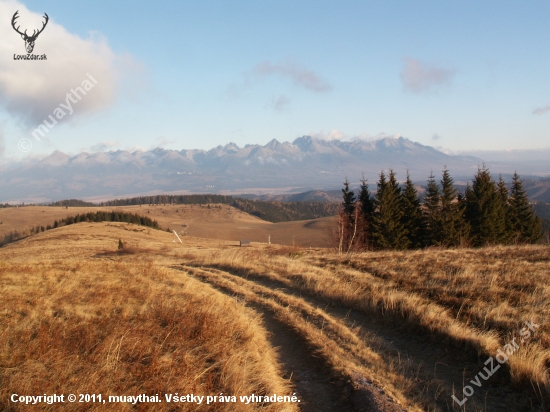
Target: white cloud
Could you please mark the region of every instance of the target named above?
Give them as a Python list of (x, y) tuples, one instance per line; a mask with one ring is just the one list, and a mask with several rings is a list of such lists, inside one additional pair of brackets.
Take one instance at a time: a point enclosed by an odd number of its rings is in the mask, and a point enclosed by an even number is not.
[(160, 136), (155, 139), (155, 142), (152, 147), (153, 148), (159, 147), (164, 148), (164, 146), (169, 145), (176, 143), (176, 140), (174, 139), (169, 139), (164, 136)]
[(295, 85), (316, 92), (322, 92), (330, 90), (332, 86), (320, 78), (317, 74), (310, 70), (300, 67), (294, 63), (291, 62), (271, 64), (268, 60), (257, 65), (252, 72), (254, 76), (263, 76), (278, 75), (282, 77), (291, 79)]
[(550, 111), (550, 104), (544, 107), (540, 107), (534, 110), (533, 113), (533, 114), (537, 115), (541, 115), (546, 113)]
[(404, 89), (413, 93), (419, 93), (426, 92), (441, 86), (450, 84), (454, 75), (456, 74), (456, 70), (437, 67), (412, 58), (404, 58), (404, 66), (400, 74)]
[[(117, 55), (109, 46), (106, 39), (98, 33), (91, 33), (86, 40), (70, 33), (56, 20), (56, 16), (50, 14), (48, 23), (43, 32), (37, 37), (33, 53), (37, 55), (46, 54), (47, 60), (40, 61), (14, 60), (13, 55), (26, 55), (25, 42), (10, 24), (0, 24), (0, 102), (8, 112), (28, 127), (35, 127), (54, 111), (60, 104), (65, 102), (67, 93), (82, 85), (88, 74), (98, 81), (96, 86), (74, 105), (74, 115), (91, 113), (107, 107), (114, 102), (121, 89), (122, 79), (127, 83), (139, 70), (140, 65), (130, 55)], [(27, 30), (30, 34), (35, 29), (42, 27), (44, 14), (31, 12), (20, 2), (13, 0), (0, 0), (0, 14), (5, 22), (10, 21), (15, 12), (20, 11), (17, 23), (22, 31)]]
[(5, 151), (5, 140), (4, 136), (3, 129), (2, 125), (0, 123), (0, 157), (1, 159), (4, 155)]
[(122, 150), (128, 151), (128, 152), (132, 153), (136, 151), (145, 152), (146, 152), (152, 149), (137, 145), (135, 146), (125, 146)]
[(442, 138), (441, 137), (441, 136), (436, 133), (434, 133), (432, 137), (432, 140), (436, 141)]
[(371, 141), (380, 140), (386, 138), (393, 138), (397, 139), (403, 136), (402, 135), (401, 133), (390, 134), (383, 132), (381, 132), (375, 135), (372, 135), (368, 133), (362, 133), (362, 134), (351, 137), (350, 140), (358, 140)]
[[(250, 71), (243, 73), (243, 81), (240, 83), (234, 83), (227, 88), (227, 96), (232, 99), (239, 98), (248, 90), (258, 83), (264, 81), (268, 78), (273, 76), (278, 77), (284, 80), (290, 80), (296, 86), (303, 89), (314, 92), (321, 93), (331, 90), (332, 86), (313, 71), (305, 68), (293, 62), (289, 61), (282, 63), (272, 63), (269, 61), (265, 61), (258, 64)], [(286, 110), (290, 102), (289, 97), (280, 95), (278, 98), (273, 98), (271, 102), (266, 104), (266, 107), (270, 107), (280, 113)]]
[(89, 148), (89, 150), (81, 150), (84, 151), (88, 151), (93, 153), (98, 152), (103, 152), (111, 150), (120, 146), (120, 141), (113, 142), (111, 141), (104, 141), (106, 142), (101, 142), (94, 145)]
[(327, 133), (323, 131), (311, 133), (309, 135), (315, 138), (328, 141), (339, 140), (344, 140), (347, 136), (342, 132), (338, 130), (334, 129)]
[(283, 95), (277, 97), (273, 97), (271, 101), (266, 106), (272, 109), (277, 113), (282, 113), (288, 110), (288, 108), (290, 104), (290, 99)]
[(346, 141), (353, 141), (357, 140), (370, 141), (374, 141), (383, 139), (388, 138), (392, 138), (397, 139), (403, 136), (401, 133), (387, 134), (389, 133), (381, 132), (375, 135), (368, 133), (362, 133), (358, 135), (350, 135), (338, 130), (334, 129), (327, 133), (323, 131), (309, 133), (308, 135), (315, 138), (328, 141), (333, 141), (337, 140)]

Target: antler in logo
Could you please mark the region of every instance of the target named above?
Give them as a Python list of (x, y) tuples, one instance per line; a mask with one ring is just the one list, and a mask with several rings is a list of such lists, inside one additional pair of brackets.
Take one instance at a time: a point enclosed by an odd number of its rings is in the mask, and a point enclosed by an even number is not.
[(19, 33), (25, 42), (26, 49), (29, 54), (33, 51), (36, 39), (41, 32), (43, 31), (49, 20), (48, 16), (45, 12), (44, 16), (45, 20), (42, 27), (39, 31), (34, 30), (32, 35), (30, 36), (27, 35), (27, 30), (24, 32), (19, 31), (19, 26), (15, 28), (16, 20), (19, 17), (17, 12), (13, 15), (12, 22), (12, 26), (17, 33)]

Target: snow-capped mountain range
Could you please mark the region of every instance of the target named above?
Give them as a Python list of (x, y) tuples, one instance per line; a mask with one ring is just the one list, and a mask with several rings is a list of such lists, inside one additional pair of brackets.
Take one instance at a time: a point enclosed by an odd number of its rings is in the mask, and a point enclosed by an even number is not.
[(380, 171), (393, 168), (403, 180), (408, 169), (412, 178), (425, 181), (432, 170), (438, 176), (445, 165), (455, 177), (467, 176), (471, 178), (483, 160), (470, 156), (450, 156), (431, 147), (403, 138), (385, 138), (373, 141), (343, 141), (339, 140), (327, 141), (304, 135), (291, 142), (280, 142), (274, 139), (265, 145), (252, 144), (241, 147), (231, 143), (208, 150), (170, 150), (158, 148), (147, 151), (117, 151), (90, 153), (85, 152), (72, 156), (56, 151), (35, 164), (13, 169), (0, 175), (0, 202), (11, 201), (37, 202), (70, 198), (107, 198), (132, 196), (141, 194), (179, 192), (251, 192), (281, 190), (308, 190), (312, 188), (333, 188), (341, 186), (346, 177), (352, 182), (357, 182), (363, 173), (371, 183), (372, 189)]

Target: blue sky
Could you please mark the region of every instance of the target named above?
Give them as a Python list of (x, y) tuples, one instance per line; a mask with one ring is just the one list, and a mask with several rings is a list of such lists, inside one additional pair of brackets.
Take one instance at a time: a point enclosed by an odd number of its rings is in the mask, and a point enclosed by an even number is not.
[[(176, 149), (209, 148), (232, 141), (241, 146), (248, 143), (264, 144), (274, 138), (283, 141), (307, 134), (330, 139), (372, 138), (397, 135), (453, 152), (498, 149), (533, 149), (550, 147), (550, 3), (541, 1), (399, 1), (201, 1), (113, 2), (23, 1), (0, 1), (2, 45), (0, 49), (0, 104), (1, 160), (48, 154), (55, 150), (66, 152), (162, 147)], [(61, 119), (39, 142), (30, 133), (63, 102), (62, 96), (85, 80), (88, 72), (99, 82), (74, 107), (74, 113)], [(50, 16), (49, 25), (36, 41), (35, 54), (47, 53), (48, 61), (13, 61), (13, 53), (25, 54), (23, 41), (9, 24), (14, 11), (20, 10), (22, 27), (39, 25), (44, 11)], [(28, 137), (33, 149), (21, 153), (17, 143)], [(22, 84), (11, 87), (17, 75)]]

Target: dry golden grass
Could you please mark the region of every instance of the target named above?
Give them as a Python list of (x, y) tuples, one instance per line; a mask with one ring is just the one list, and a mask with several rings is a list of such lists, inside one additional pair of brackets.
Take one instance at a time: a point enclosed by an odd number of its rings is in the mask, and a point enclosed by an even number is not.
[[(488, 353), (494, 353), (499, 346), (519, 337), (519, 331), (526, 321), (533, 321), (541, 326), (517, 356), (511, 357), (509, 363), (514, 381), (531, 381), (545, 388), (550, 394), (550, 378), (548, 372), (550, 365), (550, 248), (546, 246), (502, 246), (481, 249), (424, 251), (409, 253), (380, 253), (369, 259), (358, 255), (350, 264), (355, 270), (382, 280), (386, 287), (405, 292), (409, 297), (436, 303), (440, 307), (444, 309), (447, 319), (459, 320), (461, 327), (448, 334), (456, 339), (465, 341), (474, 336), (470, 330), (480, 331), (478, 341), (474, 344)], [(442, 317), (436, 316), (435, 331), (442, 328), (436, 321)], [(428, 317), (433, 311), (427, 310), (422, 316)], [(427, 306), (417, 303), (421, 312)], [(428, 326), (433, 323), (428, 319), (424, 323)], [(397, 301), (408, 301), (407, 296)], [(332, 258), (332, 264), (341, 265)], [(329, 259), (322, 264), (328, 264)]]
[(334, 377), (353, 382), (354, 387), (359, 387), (362, 381), (373, 381), (387, 392), (392, 398), (397, 400), (410, 411), (422, 411), (420, 407), (405, 397), (396, 387), (405, 387), (408, 383), (393, 371), (388, 372), (384, 368), (380, 368), (382, 361), (381, 357), (372, 351), (366, 342), (357, 336), (355, 332), (337, 319), (301, 299), (265, 287), (244, 279), (234, 277), (222, 271), (197, 269), (192, 267), (182, 266), (183, 270), (236, 295), (242, 296), (246, 301), (264, 306), (274, 313), (279, 320), (300, 333), (313, 349), (317, 356), (325, 361), (333, 372)]
[[(353, 405), (375, 411), (397, 411), (400, 407), (412, 411), (546, 411), (550, 396), (549, 377), (550, 250), (546, 247), (532, 246), (450, 250), (433, 249), (410, 252), (370, 252), (343, 258), (326, 249), (309, 249), (253, 243), (249, 248), (237, 248), (233, 242), (183, 237), (184, 245), (172, 242), (172, 234), (121, 223), (82, 223), (45, 232), (0, 249), (0, 293), (5, 297), (0, 308), (2, 380), (0, 398), (6, 400), (6, 393), (30, 391), (52, 391), (121, 394), (186, 392), (216, 393), (290, 393), (298, 391), (301, 382), (284, 378), (283, 365), (293, 347), (274, 348), (269, 335), (270, 326), (258, 313), (267, 313), (287, 328), (281, 333), (297, 334), (308, 348), (299, 356), (312, 357)], [(541, 325), (536, 334), (517, 351), (502, 369), (485, 382), (461, 409), (451, 399), (452, 393), (462, 399), (462, 389), (484, 366), (484, 361), (516, 336), (522, 322), (532, 320)], [(295, 405), (265, 405), (267, 409), (292, 409)], [(120, 237), (130, 253), (121, 253), (116, 248)], [(233, 404), (226, 410), (237, 410), (246, 406)], [(334, 404), (325, 406), (325, 410), (339, 410)], [(353, 397), (364, 393), (359, 404)]]
[(325, 218), (308, 221), (273, 223), (267, 222), (227, 205), (179, 205), (153, 206), (143, 205), (141, 206), (95, 207), (60, 207), (30, 206), (0, 209), (0, 240), (11, 231), (31, 230), (31, 227), (53, 225), (54, 221), (78, 214), (100, 211), (115, 211), (140, 214), (157, 221), (163, 229), (169, 228), (176, 231), (182, 235), (212, 239), (221, 239), (238, 243), (242, 239), (267, 243), (270, 235), (272, 244), (290, 245), (294, 243), (303, 247), (329, 247), (328, 227), (332, 222), (332, 218)]
[[(280, 376), (275, 353), (268, 343), (258, 315), (237, 302), (178, 271), (156, 266), (151, 259), (138, 250), (138, 255), (102, 255), (107, 240), (115, 251), (116, 235), (121, 235), (122, 227), (108, 227), (103, 224), (84, 224), (54, 230), (2, 249), (0, 264), (0, 410), (22, 410), (26, 407), (8, 402), (12, 393), (31, 395), (59, 393), (100, 393), (104, 396), (172, 393), (205, 395), (230, 394), (234, 395), (265, 394), (291, 394), (291, 388)], [(209, 406), (186, 405), (185, 410), (294, 410), (294, 404), (249, 405), (216, 403)], [(174, 410), (174, 404), (137, 404), (137, 410)], [(151, 247), (171, 238), (168, 234), (160, 232), (148, 239)], [(90, 410), (114, 410), (125, 405), (89, 404)], [(83, 404), (65, 404), (62, 410), (82, 410)], [(86, 239), (79, 238), (77, 226), (88, 227)], [(166, 253), (166, 249), (149, 250), (149, 255)], [(43, 404), (33, 410), (52, 410), (51, 406)], [(54, 243), (61, 231), (64, 242)], [(104, 230), (93, 233), (93, 226)]]
[[(219, 268), (234, 275), (302, 292), (335, 306), (356, 310), (367, 315), (379, 316), (389, 327), (398, 323), (412, 333), (428, 335), (451, 351), (466, 364), (467, 354), (472, 353), (482, 361), (496, 354), (497, 349), (518, 336), (519, 329), (523, 327), (523, 322), (532, 320), (541, 326), (529, 341), (509, 360), (507, 370), (501, 373), (510, 379), (509, 383), (503, 382), (503, 392), (513, 388), (538, 400), (549, 399), (550, 389), (549, 381), (550, 353), (549, 337), (550, 283), (550, 248), (542, 246), (523, 246), (456, 250), (430, 250), (410, 252), (371, 252), (353, 256), (351, 261), (326, 251), (280, 249), (270, 250), (227, 250), (212, 256), (195, 257), (195, 265)], [(379, 381), (384, 388), (392, 387), (387, 382), (392, 381), (395, 387), (393, 393), (402, 392), (409, 400), (414, 400), (428, 410), (438, 410), (442, 407), (436, 401), (441, 389), (430, 390), (430, 380), (419, 395), (419, 387), (411, 384), (411, 380), (417, 379), (413, 371), (408, 372), (410, 379), (404, 379), (394, 367), (379, 365), (372, 369), (379, 376), (384, 377), (382, 369), (386, 368), (385, 379)], [(483, 366), (463, 377), (467, 384)], [(522, 410), (524, 404), (519, 402), (509, 410)], [(332, 351), (324, 357), (340, 356), (336, 351)], [(460, 395), (462, 387), (458, 387), (455, 393)], [(498, 381), (507, 380), (503, 377), (496, 377)], [(478, 410), (489, 410), (480, 406)]]

